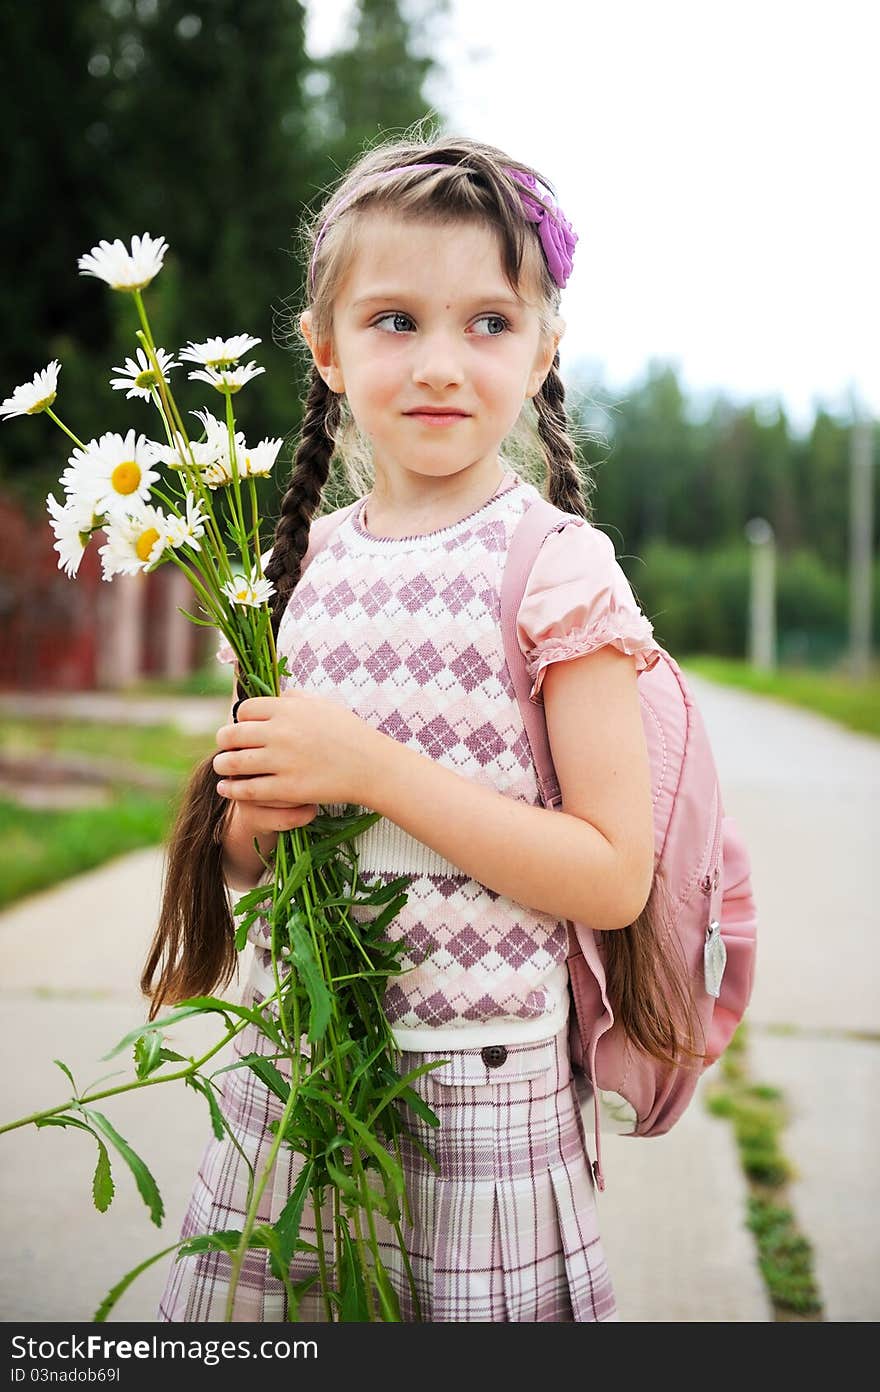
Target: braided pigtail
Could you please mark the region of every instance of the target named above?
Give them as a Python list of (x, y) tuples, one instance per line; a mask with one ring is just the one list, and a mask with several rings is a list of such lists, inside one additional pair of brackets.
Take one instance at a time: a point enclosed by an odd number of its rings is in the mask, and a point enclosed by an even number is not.
[(313, 367), (307, 398), (300, 439), (287, 489), (284, 495), (273, 541), (272, 554), (263, 572), (276, 588), (272, 603), (272, 625), (276, 636), (290, 597), (300, 578), (302, 561), (308, 548), (310, 524), (320, 504), (323, 490), (327, 482), (335, 446), (335, 438), (341, 417), (339, 396), (330, 390), (317, 370)]
[(565, 406), (565, 390), (559, 372), (559, 354), (557, 350), (550, 369), (535, 400), (539, 436), (549, 463), (547, 482), (547, 493), (549, 501), (564, 511), (591, 519), (591, 510), (585, 482), (576, 462), (576, 448)]
[[(235, 926), (223, 871), (223, 834), (231, 803), (216, 792), (217, 779), (211, 754), (199, 764), (189, 779), (168, 844), (159, 920), (140, 979), (141, 992), (151, 1000), (149, 1019), (154, 1019), (163, 1003), (174, 1004), (189, 997), (213, 993), (227, 984), (236, 969)], [(320, 502), (334, 449), (334, 432), (340, 416), (339, 402), (315, 370), (309, 388), (303, 424), (290, 481), (283, 499), (270, 561), (264, 571), (277, 587), (271, 616), (275, 635), (288, 600), (300, 576), (302, 559), (308, 546), (309, 524)]]

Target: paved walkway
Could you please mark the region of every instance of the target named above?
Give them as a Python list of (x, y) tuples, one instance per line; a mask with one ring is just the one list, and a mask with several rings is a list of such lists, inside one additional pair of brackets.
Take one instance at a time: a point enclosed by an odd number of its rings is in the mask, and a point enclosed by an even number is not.
[[(874, 910), (872, 821), (880, 778), (880, 743), (767, 700), (694, 680), (693, 687), (713, 739), (727, 810), (737, 818), (750, 848), (760, 920), (759, 970), (750, 1013), (752, 1071), (759, 1079), (783, 1086), (793, 1114), (783, 1144), (800, 1171), (791, 1191), (799, 1223), (816, 1247), (817, 1272), (829, 1320), (874, 1321), (880, 1314), (876, 1272), (880, 1243), (877, 1151), (880, 1138), (880, 952)], [(100, 1215), (89, 1204), (94, 1148), (89, 1138), (52, 1128), (28, 1128), (0, 1137), (0, 1240), (8, 1258), (0, 1267), (0, 1319), (89, 1320), (102, 1296), (127, 1270), (175, 1239), (209, 1127), (204, 1102), (177, 1083), (105, 1103), (107, 1115), (150, 1165), (164, 1197), (167, 1217), (161, 1229), (153, 1227), (128, 1171), (114, 1163), (117, 1191), (109, 1212)], [(126, 1058), (101, 1061), (118, 1038), (146, 1017), (136, 982), (156, 918), (162, 874), (162, 851), (148, 850), (125, 857), (0, 914), (2, 1117), (12, 1119), (63, 1099), (67, 1086), (53, 1059), (63, 1059), (82, 1085), (119, 1068), (130, 1077)], [(744, 1222), (746, 1191), (728, 1124), (707, 1115), (699, 1095), (670, 1135), (647, 1142), (603, 1135), (607, 1190), (600, 1197), (601, 1228), (624, 1322), (759, 1322), (773, 1319)], [(165, 1259), (134, 1282), (110, 1318), (152, 1322), (166, 1270)], [(210, 1024), (197, 1020), (174, 1030), (174, 1047), (188, 1056), (216, 1037)], [(220, 722), (214, 710), (198, 714), (208, 732)]]

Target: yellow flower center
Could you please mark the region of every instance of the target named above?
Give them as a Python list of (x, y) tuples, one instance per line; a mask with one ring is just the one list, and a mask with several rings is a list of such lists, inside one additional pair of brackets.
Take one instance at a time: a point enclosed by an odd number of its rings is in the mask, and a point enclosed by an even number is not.
[(245, 587), (236, 591), (236, 598), (242, 602), (246, 602), (250, 595), (249, 587)]
[(35, 414), (45, 411), (54, 402), (57, 393), (53, 392), (44, 398), (35, 403), (26, 410), (26, 414)]
[(156, 373), (151, 369), (140, 372), (135, 378), (134, 385), (139, 388), (145, 389), (158, 383)]
[(159, 531), (155, 528), (149, 528), (140, 535), (136, 544), (136, 554), (140, 560), (146, 562), (149, 558), (151, 552), (155, 544), (159, 538)]
[(123, 495), (130, 495), (136, 491), (141, 481), (141, 469), (135, 460), (123, 462), (116, 466), (111, 475), (111, 485), (116, 492)]

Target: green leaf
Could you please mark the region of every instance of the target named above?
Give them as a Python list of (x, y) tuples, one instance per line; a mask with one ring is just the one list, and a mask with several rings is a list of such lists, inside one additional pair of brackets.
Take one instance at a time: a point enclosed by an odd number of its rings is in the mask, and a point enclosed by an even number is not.
[(430, 1124), (439, 1126), (439, 1121), (429, 1109), (423, 1104), (429, 1116), (424, 1117), (424, 1112), (412, 1101), (412, 1097), (417, 1097), (419, 1102), (423, 1100), (409, 1087), (414, 1079), (431, 1070), (444, 1066), (449, 1060), (444, 1059), (431, 1061), (418, 1067), (398, 1080), (381, 1095), (367, 1119), (367, 1125), (373, 1125), (380, 1114), (394, 1097), (406, 1092), (410, 1093), (407, 1100), (416, 1112), (427, 1120), (433, 1118)]
[(134, 1047), (134, 1058), (136, 1070), (136, 1074), (139, 1079), (145, 1079), (161, 1063), (162, 1041), (162, 1036), (158, 1031), (154, 1031), (149, 1034), (140, 1036), (137, 1040)]
[(311, 873), (313, 866), (311, 852), (307, 849), (297, 857), (282, 886), (274, 902), (276, 910), (286, 905)]
[(331, 1017), (331, 996), (320, 969), (309, 934), (303, 926), (300, 916), (295, 915), (287, 922), (292, 944), (291, 958), (307, 991), (311, 1007), (307, 1039), (313, 1044), (318, 1042), (325, 1036)]
[(33, 1123), (39, 1128), (49, 1126), (74, 1127), (82, 1129), (93, 1135), (95, 1134), (92, 1128), (85, 1123), (75, 1118), (63, 1116), (52, 1116), (38, 1119)]
[(93, 1195), (95, 1207), (101, 1212), (107, 1211), (114, 1196), (115, 1189), (112, 1177), (109, 1155), (106, 1147), (100, 1139), (96, 1138), (98, 1146), (98, 1159), (93, 1181)]
[(384, 1265), (375, 1257), (375, 1265), (371, 1272), (379, 1298), (383, 1322), (401, 1322), (401, 1314), (398, 1297), (391, 1283)]
[(371, 936), (376, 937), (383, 933), (385, 929), (394, 919), (408, 901), (408, 896), (404, 894), (398, 896), (388, 904), (384, 910), (370, 922)]
[(376, 887), (369, 890), (368, 894), (358, 899), (358, 903), (364, 905), (371, 905), (386, 902), (411, 884), (413, 876), (408, 875), (395, 878), (386, 884), (380, 884)]
[(350, 1174), (339, 1166), (329, 1157), (325, 1157), (325, 1164), (327, 1173), (336, 1189), (342, 1194), (355, 1203), (359, 1202), (360, 1192), (357, 1183)]
[[(223, 1251), (233, 1253), (238, 1250), (241, 1240), (242, 1234), (241, 1230), (226, 1230), (198, 1235), (189, 1239), (180, 1246), (179, 1257), (199, 1254), (214, 1250)], [(256, 1234), (252, 1234), (252, 1238), (249, 1246), (262, 1247), (260, 1240), (254, 1241)]]
[(161, 1260), (177, 1248), (177, 1242), (160, 1251), (139, 1264), (125, 1275), (106, 1295), (92, 1318), (92, 1322), (105, 1322), (108, 1315), (120, 1298), (137, 1277), (150, 1266)]
[(236, 918), (241, 913), (246, 912), (258, 905), (272, 899), (273, 884), (262, 884), (245, 893), (237, 900), (235, 912)]
[(374, 1157), (397, 1193), (402, 1195), (404, 1191), (404, 1182), (401, 1169), (378, 1141), (374, 1138), (365, 1125), (335, 1098), (328, 1096), (327, 1101), (341, 1116), (346, 1126), (359, 1140), (362, 1147)]
[(129, 1032), (113, 1049), (101, 1058), (110, 1059), (136, 1041), (141, 1036), (164, 1029), (169, 1025), (197, 1014), (214, 1012), (223, 1014), (227, 1028), (231, 1028), (230, 1014), (254, 1023), (264, 1030), (268, 1021), (256, 1011), (212, 996), (191, 997), (162, 1019), (142, 1025)]
[(112, 1143), (119, 1152), (132, 1172), (138, 1189), (150, 1213), (151, 1220), (160, 1227), (164, 1214), (164, 1206), (156, 1183), (148, 1168), (142, 1160), (102, 1113), (82, 1107), (83, 1113)]
[(70, 1085), (74, 1091), (74, 1097), (77, 1096), (78, 1091), (77, 1086), (74, 1082), (74, 1075), (72, 1075), (70, 1068), (68, 1068), (67, 1063), (63, 1063), (60, 1058), (53, 1058), (52, 1062), (57, 1064), (61, 1071), (70, 1078)]
[(184, 1080), (191, 1087), (205, 1096), (209, 1106), (213, 1133), (218, 1140), (222, 1140), (226, 1133), (226, 1125), (213, 1087), (210, 1082), (196, 1075), (191, 1075)]
[(313, 863), (317, 866), (322, 864), (331, 858), (339, 845), (362, 834), (380, 818), (382, 814), (372, 812), (347, 820), (347, 824), (328, 836), (310, 841), (309, 849)]
[(314, 1163), (310, 1161), (303, 1166), (292, 1191), (281, 1213), (273, 1226), (278, 1235), (283, 1256), (288, 1265), (296, 1248), (302, 1216), (314, 1169)]
[(290, 1094), (290, 1085), (276, 1066), (263, 1056), (258, 1054), (247, 1055), (247, 1065), (251, 1070), (264, 1084), (271, 1091), (285, 1104)]
[(424, 1121), (434, 1128), (440, 1126), (440, 1120), (420, 1095), (414, 1089), (406, 1088), (401, 1094), (401, 1099)]
[(370, 1317), (364, 1280), (356, 1247), (349, 1230), (347, 1222), (343, 1218), (336, 1227), (341, 1249), (340, 1271), (341, 1300), (340, 1322), (369, 1322)]
[(69, 1080), (74, 1091), (74, 1095), (77, 1095), (78, 1091), (72, 1073), (67, 1065), (57, 1058), (52, 1061), (62, 1070)]

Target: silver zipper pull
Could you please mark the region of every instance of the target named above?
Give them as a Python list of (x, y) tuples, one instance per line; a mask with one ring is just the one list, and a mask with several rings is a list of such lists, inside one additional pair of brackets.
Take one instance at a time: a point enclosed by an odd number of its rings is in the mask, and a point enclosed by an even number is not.
[(720, 932), (720, 924), (718, 920), (712, 920), (707, 927), (704, 948), (704, 977), (706, 993), (718, 999), (727, 959), (727, 951)]

